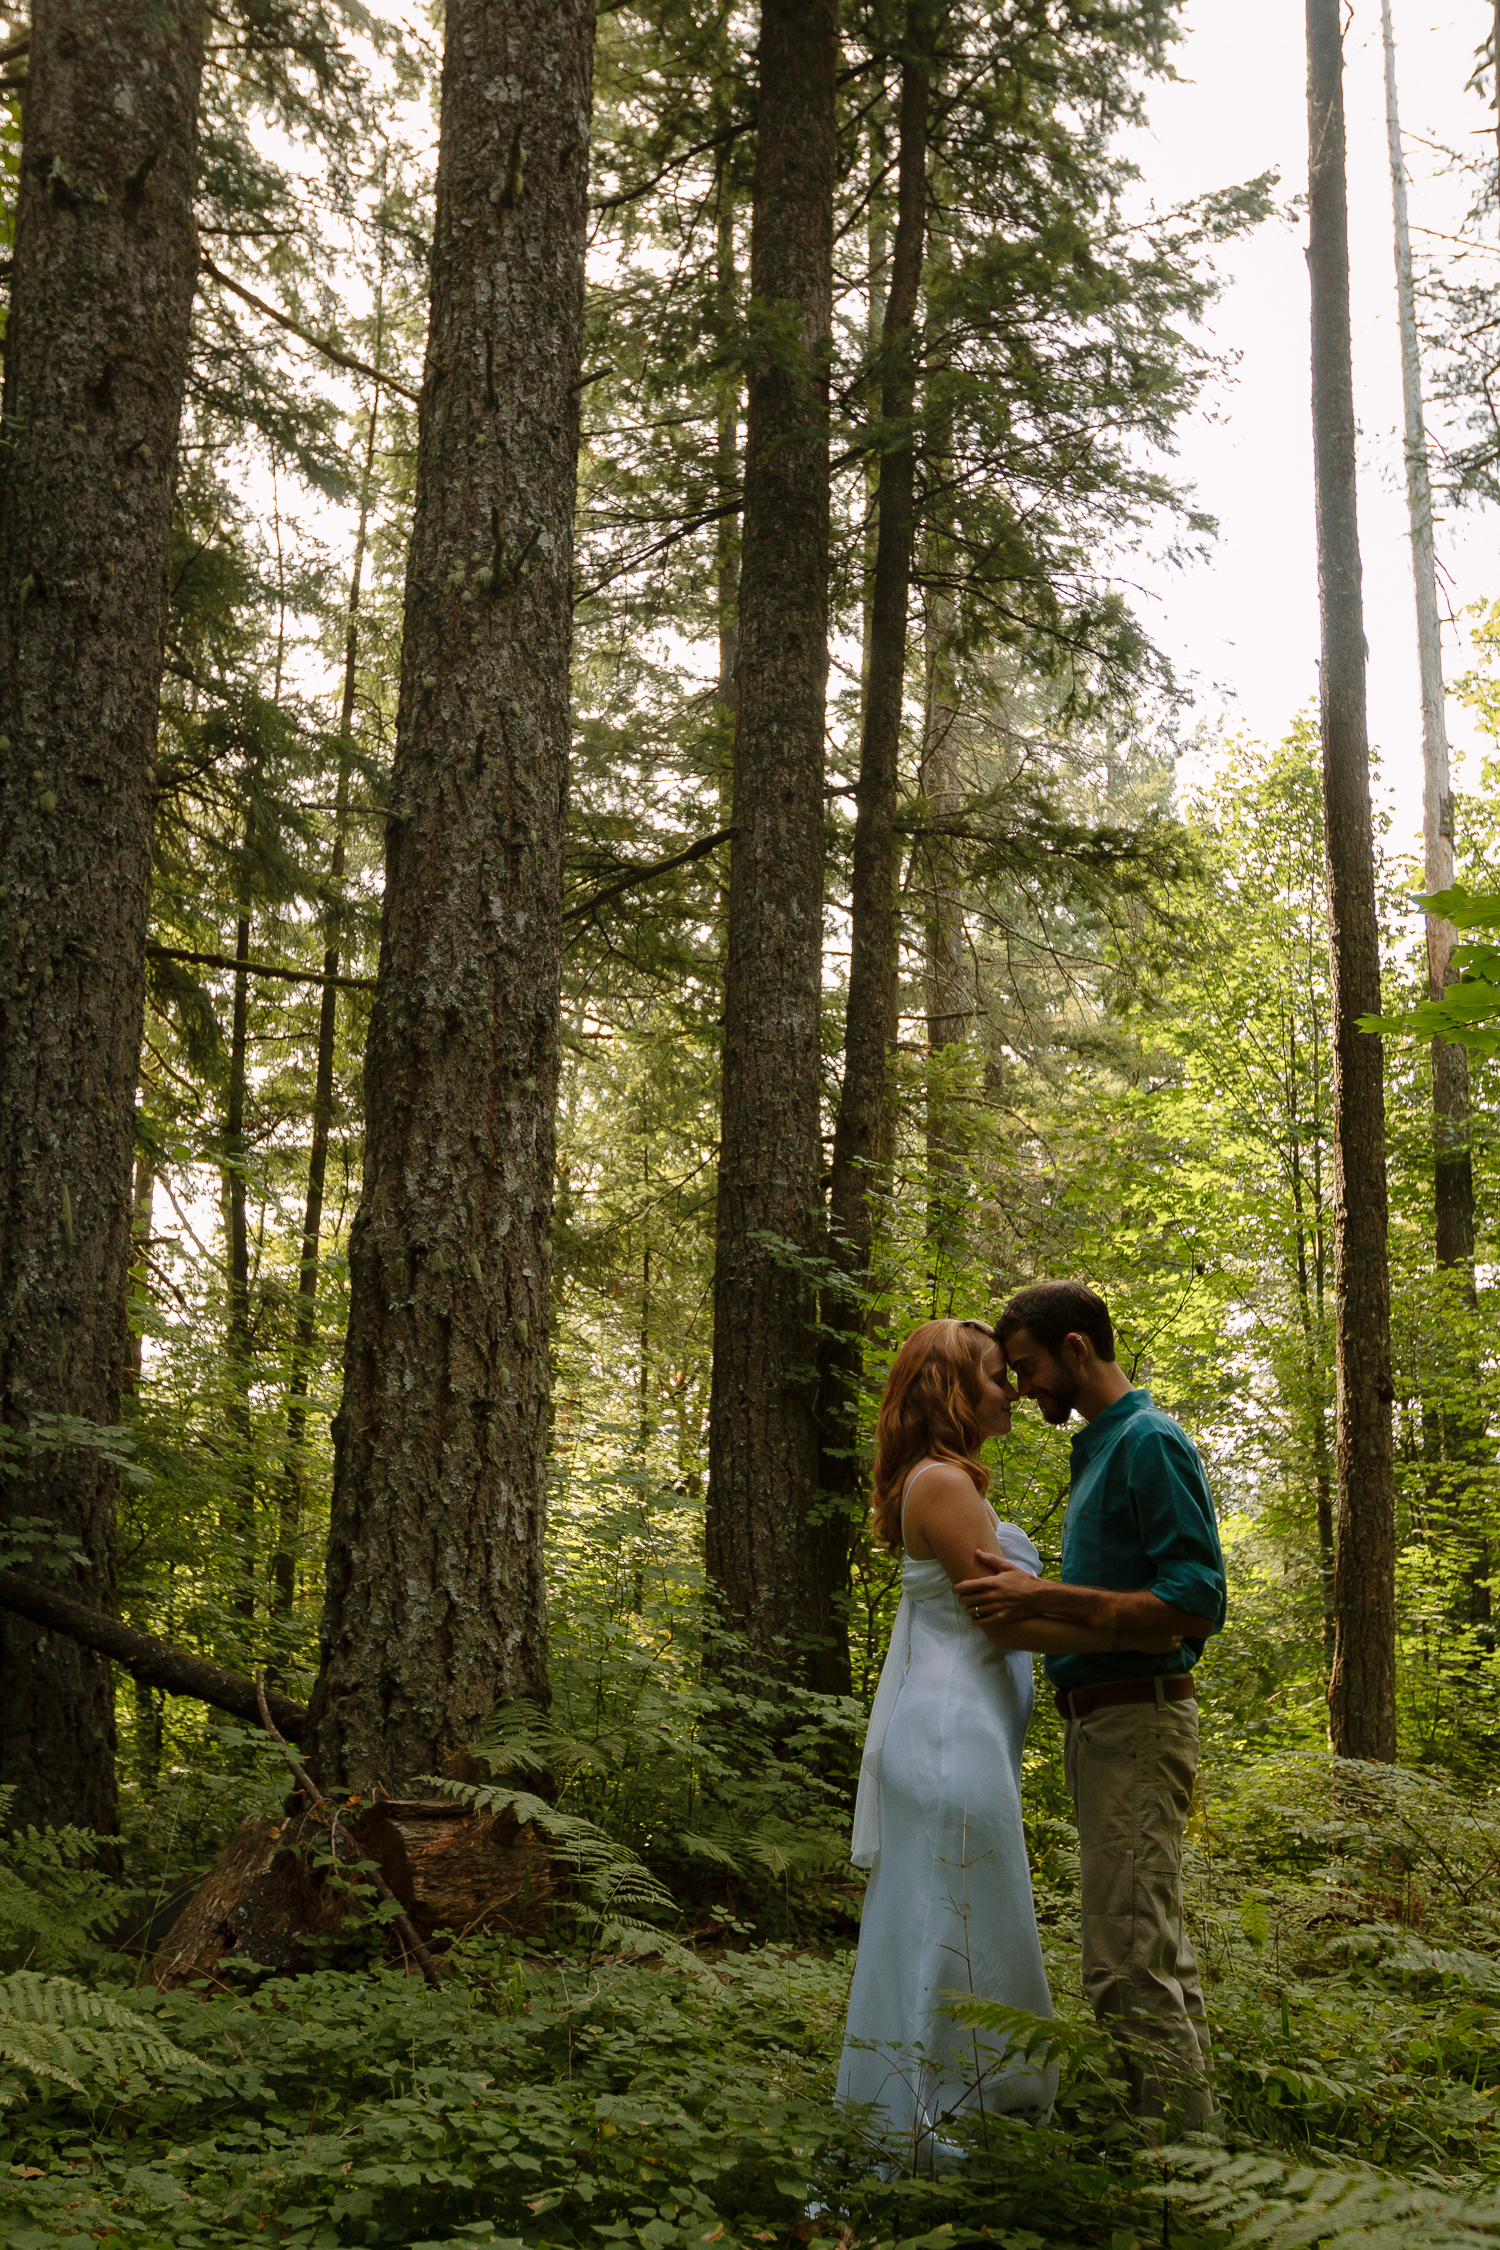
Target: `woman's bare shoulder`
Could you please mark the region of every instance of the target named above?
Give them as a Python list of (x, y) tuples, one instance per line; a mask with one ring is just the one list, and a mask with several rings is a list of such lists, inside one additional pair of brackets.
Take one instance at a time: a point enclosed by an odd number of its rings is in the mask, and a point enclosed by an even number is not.
[(957, 1511), (978, 1511), (988, 1526), (989, 1512), (980, 1499), (972, 1478), (959, 1465), (945, 1461), (934, 1461), (917, 1480), (909, 1482), (905, 1518), (906, 1548), (915, 1560), (930, 1559), (930, 1543), (925, 1535), (926, 1524), (952, 1520)]

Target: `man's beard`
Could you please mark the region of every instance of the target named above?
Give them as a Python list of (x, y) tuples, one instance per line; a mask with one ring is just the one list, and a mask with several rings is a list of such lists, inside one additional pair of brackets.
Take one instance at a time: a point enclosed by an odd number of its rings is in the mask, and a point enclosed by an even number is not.
[(1048, 1403), (1042, 1408), (1044, 1419), (1050, 1426), (1060, 1427), (1065, 1425), (1075, 1410), (1077, 1399), (1076, 1388), (1065, 1391), (1061, 1385), (1053, 1385), (1048, 1388)]

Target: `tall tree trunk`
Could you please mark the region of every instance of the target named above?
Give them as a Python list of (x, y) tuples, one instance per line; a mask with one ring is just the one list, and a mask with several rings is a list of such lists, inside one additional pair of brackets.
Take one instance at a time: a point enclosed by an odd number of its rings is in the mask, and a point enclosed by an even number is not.
[(963, 1040), (973, 1008), (956, 846), (939, 831), (955, 817), (963, 792), (958, 762), (959, 712), (951, 651), (954, 623), (954, 598), (940, 583), (931, 590), (927, 606), (921, 790), (937, 833), (930, 834), (924, 846), (924, 1003), (927, 1057), (926, 1123), (927, 1233), (931, 1272), (931, 1312), (938, 1317), (951, 1311), (953, 1265), (965, 1228), (963, 1167), (956, 1152), (952, 1110), (945, 1083), (944, 1054)]
[[(1390, 0), (1381, 1), (1404, 413), (1406, 477), (1421, 688), (1424, 771), (1424, 881), (1428, 896), (1449, 889), (1455, 880), (1454, 825), (1435, 562), (1433, 516), (1414, 292), (1404, 156), (1401, 137)], [(1470, 1139), (1470, 1085), (1466, 1050), (1456, 1042), (1434, 1039), (1432, 1049), (1435, 1255), (1438, 1265), (1453, 1277), (1471, 1311), (1476, 1310), (1474, 1185)], [(1454, 1512), (1450, 1492), (1441, 1491), (1465, 1554), (1464, 1621), (1484, 1627), (1491, 1621), (1489, 1541), (1468, 1520), (1467, 1494)], [(1487, 1450), (1484, 1410), (1476, 1404), (1467, 1412), (1423, 1415), (1433, 1422), (1443, 1455), (1478, 1464)], [(1445, 916), (1427, 914), (1426, 931), (1430, 997), (1437, 1000), (1455, 979), (1451, 958), (1457, 932)], [(1477, 1403), (1481, 1378), (1469, 1352), (1463, 1389)]]
[(1312, 400), (1321, 637), (1321, 722), (1331, 929), (1336, 1258), (1337, 1452), (1336, 1636), (1329, 1696), (1332, 1746), (1339, 1755), (1390, 1760), (1396, 1753), (1394, 1674), (1394, 1529), (1383, 1053), (1379, 1038), (1358, 1030), (1358, 1018), (1379, 1013), (1379, 960), (1366, 728), (1366, 665), (1356, 504), (1356, 460), (1350, 329), (1340, 0), (1307, 0)]
[[(876, 1219), (874, 1198), (889, 1095), (893, 995), (897, 972), (897, 805), (915, 519), (915, 330), (926, 223), (926, 166), (933, 12), (918, 1), (910, 12), (901, 88), (897, 215), (889, 294), (880, 341), (882, 442), (876, 504), (876, 539), (851, 884), (851, 953), (842, 1080), (834, 1140), (829, 1197), (830, 1251), (844, 1283), (825, 1303), (820, 1482), (827, 1501), (842, 1503), (826, 1518), (825, 1563), (834, 1597), (846, 1589), (852, 1504), (862, 1485), (857, 1450), (866, 1306)], [(847, 1636), (838, 1636), (823, 1685), (846, 1694), (850, 1688)]]
[[(1390, 0), (1381, 0), (1404, 412), (1406, 477), (1421, 689), (1424, 772), (1424, 877), (1429, 895), (1450, 888), (1455, 878), (1454, 827), (1435, 564), (1433, 517), (1414, 295), (1405, 170), (1399, 120)], [(1455, 1042), (1435, 1040), (1432, 1047), (1436, 1256), (1440, 1266), (1457, 1269), (1474, 1288), (1474, 1194), (1469, 1138), (1469, 1078), (1466, 1051)], [(1438, 999), (1453, 978), (1450, 958), (1457, 933), (1445, 917), (1428, 914), (1426, 924), (1430, 993)]]
[[(0, 481), (0, 1420), (19, 1430), (59, 1412), (105, 1426), (118, 1420), (130, 1245), (130, 1170), (142, 1014), (158, 694), (164, 644), (172, 496), (197, 254), (192, 215), (195, 130), (205, 14), (162, 0), (36, 0), (32, 23), (5, 365)], [(0, 1624), (0, 1784), (17, 1788), (10, 1816), (20, 1823), (73, 1822), (108, 1832), (115, 1826), (114, 1723), (109, 1663), (10, 1614)], [(89, 1561), (69, 1589), (96, 1608), (114, 1604), (114, 1472), (82, 1449), (29, 1470), (11, 1501), (77, 1539)]]
[(240, 1617), (251, 1621), (255, 1613), (255, 1472), (250, 1398), (253, 1339), (251, 1334), (247, 1213), (247, 1147), (244, 1122), (248, 1056), (248, 971), (250, 928), (248, 906), (244, 899), (237, 921), (231, 1040), (224, 1138), (224, 1204), (228, 1258), (227, 1270), (228, 1418), (235, 1449), (231, 1478), (234, 1501), (230, 1533), (237, 1551), (240, 1585), (231, 1605)]
[[(305, 1478), (302, 1456), (307, 1420), (306, 1394), (316, 1360), (317, 1296), (328, 1147), (333, 1113), (333, 1089), (341, 951), (338, 906), (328, 914), (316, 1056), (310, 1144), (287, 1423), (287, 1457), (278, 1502), (278, 1546), (273, 1562), (274, 1606), (279, 1615), (289, 1616), (295, 1603), (297, 1550), (304, 1510)], [(335, 890), (344, 878), (350, 766), (347, 746), (352, 739), (356, 695), (361, 593), (380, 406), (378, 387), (369, 408), (358, 521), (349, 592), (339, 733), (340, 749), (329, 876)], [(377, 299), (376, 366), (381, 354), (380, 305)]]
[(725, 990), (721, 1137), (717, 1194), (707, 1567), (729, 1617), (763, 1654), (828, 1643), (837, 1636), (819, 1577), (814, 1509), (818, 1467), (813, 1291), (807, 1267), (819, 1235), (824, 724), (828, 656), (829, 448), (826, 362), (831, 330), (837, 12), (835, 0), (763, 0), (760, 22), (760, 93), (751, 244), (751, 323), (759, 348), (749, 377), (739, 620), (739, 693)]
[(422, 397), (379, 973), (367, 1049), (365, 1183), (351, 1238), (351, 1306), (335, 1461), (321, 1666), (309, 1719), (325, 1788), (408, 1783), (471, 1740), (501, 1699), (547, 1692), (542, 1551), (563, 848), (567, 786), (572, 560), (594, 6), (591, 0), (448, 0), (429, 329)]

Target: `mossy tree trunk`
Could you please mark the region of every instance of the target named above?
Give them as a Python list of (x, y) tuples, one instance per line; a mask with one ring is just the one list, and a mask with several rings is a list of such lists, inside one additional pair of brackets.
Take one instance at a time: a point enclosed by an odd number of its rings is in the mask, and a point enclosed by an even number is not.
[[(167, 0), (37, 0), (31, 31), (5, 370), (0, 478), (0, 1420), (23, 1431), (61, 1413), (100, 1426), (118, 1422), (125, 1348), (134, 1105), (144, 1001), (144, 958), (173, 485), (197, 260), (191, 201), (205, 15)], [(115, 1827), (113, 1693), (107, 1660), (12, 1614), (0, 1624), (0, 1785), (15, 1785), (14, 1820)], [(7, 1494), (8, 1509), (48, 1519), (78, 1541), (91, 1567), (72, 1573), (70, 1591), (97, 1609), (114, 1603), (114, 1474), (94, 1450), (42, 1457)]]

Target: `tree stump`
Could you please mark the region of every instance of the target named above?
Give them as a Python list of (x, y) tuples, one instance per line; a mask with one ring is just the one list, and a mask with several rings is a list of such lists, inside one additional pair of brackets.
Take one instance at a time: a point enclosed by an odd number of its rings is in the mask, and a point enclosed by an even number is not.
[[(193, 1982), (221, 1983), (234, 1970), (300, 1974), (320, 1964), (321, 1941), (367, 1917), (372, 1894), (345, 1889), (335, 1870), (373, 1861), (427, 1944), (440, 1932), (460, 1937), (482, 1930), (521, 1934), (536, 1930), (565, 1888), (533, 1826), (520, 1826), (512, 1812), (472, 1814), (446, 1800), (386, 1800), (347, 1813), (322, 1807), (283, 1821), (245, 1820), (153, 1956), (152, 1977), (162, 1991)], [(391, 1934), (391, 1951), (400, 1952), (399, 1938)]]

